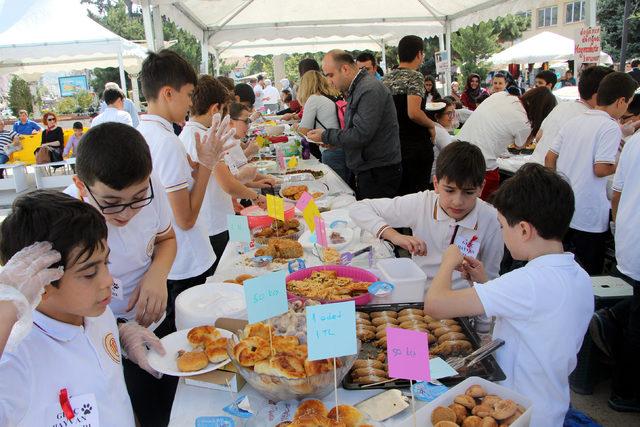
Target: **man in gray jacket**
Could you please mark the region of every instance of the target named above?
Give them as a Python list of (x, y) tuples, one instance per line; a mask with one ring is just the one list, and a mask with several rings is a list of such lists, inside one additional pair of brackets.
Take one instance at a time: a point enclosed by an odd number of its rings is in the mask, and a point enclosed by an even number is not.
[(344, 129), (315, 129), (308, 132), (307, 139), (318, 144), (343, 148), (345, 152), (347, 166), (355, 175), (356, 192), (358, 199), (373, 198), (391, 198), (397, 196), (402, 176), (399, 130), (395, 106), (391, 95), (387, 88), (364, 70), (358, 70), (352, 56), (343, 50), (332, 50), (325, 55), (322, 62), (322, 70), (331, 83), (346, 96), (347, 106)]

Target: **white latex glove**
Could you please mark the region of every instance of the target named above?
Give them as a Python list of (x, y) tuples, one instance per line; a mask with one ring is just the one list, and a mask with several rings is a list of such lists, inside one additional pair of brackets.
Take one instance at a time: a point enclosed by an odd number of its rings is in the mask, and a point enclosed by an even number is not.
[(213, 117), (211, 126), (202, 138), (196, 132), (196, 150), (199, 163), (208, 169), (213, 170), (215, 164), (223, 158), (226, 150), (230, 148), (233, 144), (226, 146), (227, 141), (235, 135), (235, 129), (230, 128), (230, 116), (226, 116), (221, 122), (221, 115), (217, 112)]
[(126, 354), (126, 358), (135, 363), (141, 368), (157, 378), (161, 378), (162, 374), (153, 369), (148, 362), (147, 354), (148, 352), (147, 347), (151, 348), (160, 354), (165, 356), (166, 352), (159, 338), (153, 332), (134, 321), (130, 321), (119, 326), (120, 341), (124, 354)]
[(48, 242), (39, 242), (23, 249), (14, 255), (0, 271), (0, 300), (9, 301), (17, 307), (18, 320), (12, 327), (10, 335), (5, 348), (10, 351), (17, 346), (24, 337), (29, 333), (32, 323), (31, 311), (39, 304), (45, 286), (56, 280), (60, 279), (64, 273), (63, 267), (53, 268), (47, 268), (52, 264), (59, 261), (61, 257), (57, 251), (52, 250), (52, 245)]
[(251, 182), (256, 178), (257, 174), (257, 168), (249, 164), (241, 166), (238, 170), (237, 174), (235, 176), (241, 183), (245, 184)]

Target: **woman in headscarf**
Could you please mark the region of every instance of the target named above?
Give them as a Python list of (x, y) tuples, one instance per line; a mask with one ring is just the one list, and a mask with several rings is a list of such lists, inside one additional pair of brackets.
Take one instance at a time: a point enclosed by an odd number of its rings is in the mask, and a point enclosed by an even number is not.
[(471, 73), (467, 78), (465, 89), (461, 97), (461, 101), (466, 108), (473, 111), (475, 110), (480, 102), (488, 97), (489, 93), (485, 89), (480, 86), (480, 76), (475, 73)]
[(280, 83), (282, 87), (281, 91), (289, 90), (291, 94), (293, 100), (297, 100), (297, 95), (295, 90), (293, 86), (287, 78), (280, 79)]

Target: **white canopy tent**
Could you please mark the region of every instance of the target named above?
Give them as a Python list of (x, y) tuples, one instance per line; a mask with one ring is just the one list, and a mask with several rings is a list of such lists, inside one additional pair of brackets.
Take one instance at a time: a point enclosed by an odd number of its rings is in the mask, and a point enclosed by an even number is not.
[[(333, 0), (293, 2), (289, 0), (136, 0), (142, 5), (147, 40), (157, 34), (158, 17), (164, 15), (200, 39), (206, 53), (209, 49), (218, 61), (223, 56), (251, 55), (257, 53), (259, 46), (261, 53), (317, 51), (325, 51), (336, 46), (345, 49), (370, 49), (377, 44), (384, 54), (384, 44), (408, 34), (415, 34), (423, 37), (440, 36), (440, 50), (450, 51), (450, 38), (451, 32), (463, 27), (499, 16), (534, 9), (539, 2), (532, 0), (449, 0), (445, 2), (437, 0)], [(208, 54), (203, 56), (203, 69), (208, 66)], [(450, 76), (447, 72), (447, 89), (450, 85)], [(361, 45), (354, 43), (359, 36)], [(284, 50), (288, 42), (291, 49)]]
[[(113, 33), (91, 19), (87, 14), (87, 9), (77, 0), (24, 0), (19, 3), (9, 0), (0, 0), (0, 74), (14, 73), (19, 74), (32, 81), (38, 78), (44, 72), (78, 70), (88, 68), (117, 66), (120, 70), (121, 87), (126, 91), (125, 70), (131, 74), (137, 74), (146, 55), (144, 48)], [(138, 102), (137, 80), (133, 79), (134, 101)]]
[[(551, 32), (543, 32), (514, 45), (490, 57), (488, 61), (496, 65), (539, 63), (544, 62), (573, 60), (575, 44), (574, 40)], [(608, 53), (600, 52), (600, 63), (609, 64), (614, 63)]]

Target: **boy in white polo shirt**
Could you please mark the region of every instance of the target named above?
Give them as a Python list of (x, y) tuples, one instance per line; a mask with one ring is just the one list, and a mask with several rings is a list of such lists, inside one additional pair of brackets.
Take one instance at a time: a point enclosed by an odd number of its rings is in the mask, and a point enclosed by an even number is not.
[(577, 259), (590, 275), (602, 274), (609, 224), (609, 204), (606, 193), (607, 177), (615, 172), (618, 149), (623, 135), (617, 120), (625, 113), (638, 85), (627, 73), (612, 72), (601, 80), (597, 93), (597, 106), (592, 110), (587, 111), (569, 121), (559, 132), (545, 158), (545, 165), (563, 174), (568, 178), (575, 195), (575, 213), (572, 219), (569, 231), (564, 241), (566, 249), (574, 253)]
[[(497, 317), (492, 337), (504, 339), (505, 345), (497, 350), (496, 357), (507, 378), (502, 384), (532, 399), (534, 406), (530, 427), (561, 427), (570, 402), (568, 377), (575, 367), (576, 359), (594, 307), (593, 293), (590, 278), (574, 259), (574, 255), (563, 251), (562, 239), (569, 226), (574, 210), (574, 197), (570, 186), (561, 176), (540, 165), (532, 163), (525, 165), (495, 193), (493, 202), (498, 211), (498, 217), (506, 246), (515, 260), (529, 261), (527, 265), (490, 281), (481, 262), (462, 255), (455, 245), (450, 246), (443, 256), (441, 266), (428, 291), (425, 300), (425, 312), (437, 318), (484, 315)], [(451, 276), (457, 268), (466, 271), (475, 283), (474, 287), (453, 291)]]
[[(133, 127), (120, 123), (105, 123), (90, 129), (84, 136), (77, 152), (77, 175), (73, 177), (74, 183), (65, 192), (90, 204), (102, 213), (107, 223), (108, 233), (108, 244), (111, 251), (109, 269), (114, 280), (110, 308), (120, 323), (138, 323), (148, 328), (161, 338), (176, 330), (175, 325), (164, 317), (167, 304), (167, 278), (176, 254), (176, 240), (171, 221), (171, 208), (158, 178), (152, 174), (152, 163), (149, 148), (141, 134)], [(136, 416), (142, 426), (163, 426), (168, 424), (177, 383), (177, 377), (167, 376), (155, 378), (128, 360), (123, 360), (123, 366), (126, 383)]]
[[(425, 191), (389, 199), (365, 199), (354, 204), (350, 210), (350, 216), (358, 226), (411, 252), (414, 260), (424, 271), (430, 284), (440, 265), (442, 255), (450, 244), (455, 243), (465, 250), (466, 254), (483, 261), (491, 278), (498, 276), (504, 246), (495, 209), (487, 203), (478, 199), (483, 190), (485, 170), (485, 161), (481, 151), (478, 147), (467, 142), (455, 141), (444, 148), (437, 158), (434, 182), (435, 191)], [(468, 287), (468, 282), (462, 274), (457, 273), (454, 279), (454, 288)], [(409, 227), (412, 231), (412, 237), (401, 234), (392, 228)]]
[(168, 196), (177, 243), (177, 254), (168, 280), (169, 296), (166, 316), (173, 322), (175, 298), (183, 291), (191, 287), (202, 284), (211, 273), (216, 257), (210, 244), (207, 233), (197, 221), (212, 171), (215, 165), (222, 156), (224, 142), (235, 133), (229, 130), (227, 117), (220, 125), (220, 115), (215, 115), (209, 131), (196, 145), (198, 156), (197, 164), (190, 158), (179, 138), (173, 133), (172, 122), (182, 122), (192, 104), (191, 96), (197, 83), (197, 76), (191, 65), (177, 53), (169, 50), (163, 50), (157, 53), (150, 53), (143, 62), (141, 72), (142, 90), (148, 102), (148, 114), (142, 116), (137, 130), (142, 134), (150, 148), (154, 171)]
[[(118, 326), (109, 306), (113, 281), (108, 269), (109, 253), (107, 242), (107, 229), (104, 219), (96, 209), (68, 195), (54, 191), (38, 190), (16, 199), (11, 213), (0, 226), (0, 261), (13, 271), (18, 267), (35, 273), (39, 278), (38, 289), (47, 280), (58, 278), (45, 285), (41, 301), (36, 297), (28, 302), (38, 305), (33, 312), (33, 326), (26, 337), (12, 350), (5, 350), (0, 361), (0, 425), (24, 426), (71, 425), (135, 426), (134, 417), (122, 372), (122, 353), (151, 372), (146, 357), (146, 344), (163, 353), (161, 343), (150, 331), (134, 323)], [(37, 245), (48, 251), (41, 255), (47, 258), (48, 268), (38, 272), (44, 265), (36, 260), (23, 260), (19, 267), (6, 261), (36, 242), (52, 242)], [(22, 289), (20, 272), (3, 272), (0, 279), (12, 288)], [(50, 275), (55, 268), (64, 269), (64, 274)]]

